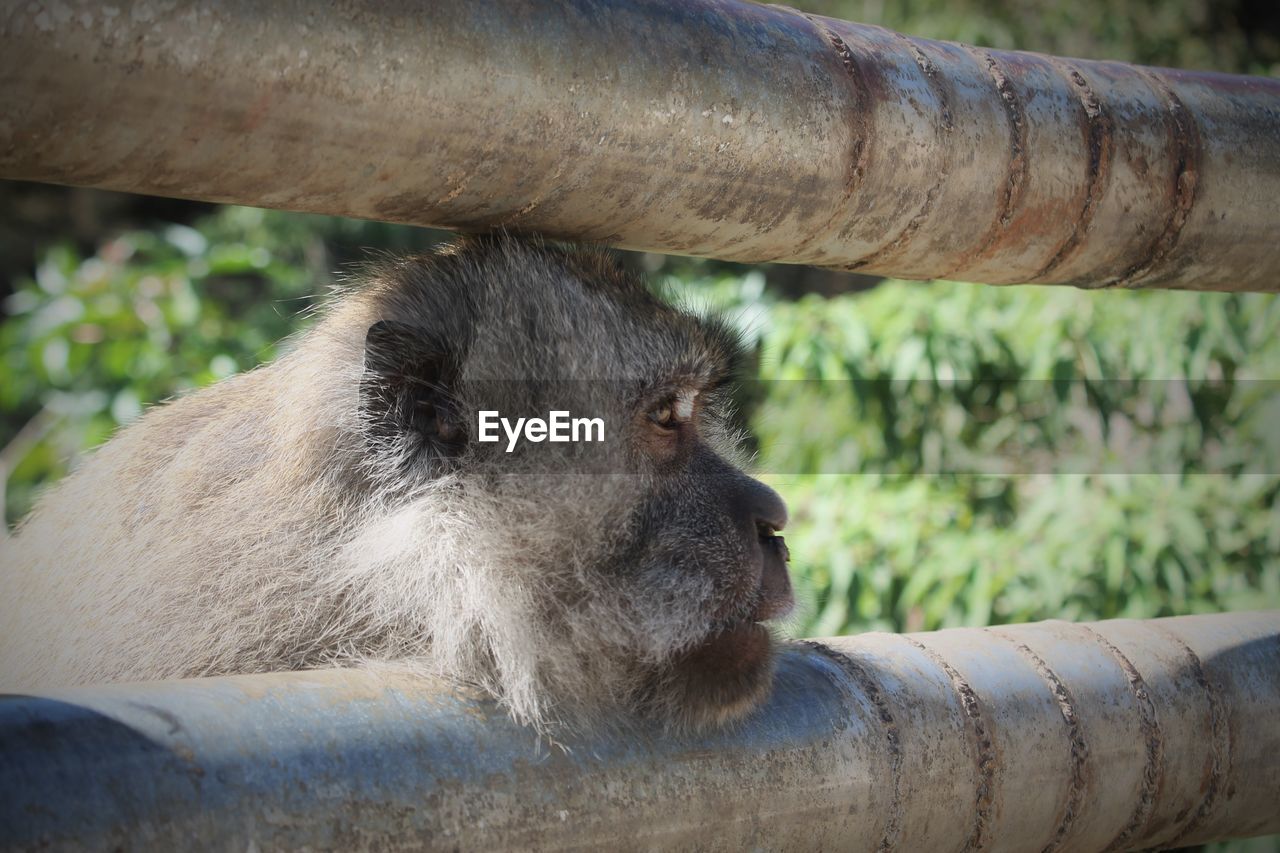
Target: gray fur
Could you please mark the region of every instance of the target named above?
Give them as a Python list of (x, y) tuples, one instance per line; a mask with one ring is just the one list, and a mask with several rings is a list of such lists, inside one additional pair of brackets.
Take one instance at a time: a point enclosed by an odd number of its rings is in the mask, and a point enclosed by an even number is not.
[[(556, 250), (507, 239), (469, 240), (433, 256), (382, 263), (342, 297), (279, 360), (153, 409), (98, 450), (45, 497), (0, 554), (0, 689), (388, 662), (484, 688), (505, 704), (516, 718), (544, 727), (564, 720), (593, 721), (622, 708), (637, 708), (682, 722), (730, 719), (756, 703), (767, 688), (767, 674), (753, 673), (749, 684), (699, 686), (718, 675), (682, 672), (680, 663), (726, 623), (747, 618), (759, 596), (760, 563), (725, 497), (754, 483), (725, 461), (735, 443), (708, 409), (697, 448), (676, 467), (654, 465), (635, 449), (635, 408), (666, 381), (707, 381), (736, 357), (736, 343), (723, 328), (668, 307), (598, 253)], [(502, 445), (469, 445), (457, 454), (433, 453), (413, 431), (379, 430), (368, 409), (366, 334), (380, 320), (409, 331), (456, 361), (449, 385), (471, 437), (477, 408), (544, 411), (552, 403), (606, 418), (615, 434), (600, 448), (532, 445), (505, 455)]]

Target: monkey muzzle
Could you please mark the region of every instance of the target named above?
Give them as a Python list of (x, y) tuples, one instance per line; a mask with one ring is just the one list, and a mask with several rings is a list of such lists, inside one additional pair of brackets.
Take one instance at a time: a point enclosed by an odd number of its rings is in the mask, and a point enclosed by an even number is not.
[(716, 622), (704, 640), (683, 654), (672, 667), (685, 698), (687, 715), (696, 723), (713, 722), (717, 724), (740, 717), (767, 699), (772, 681), (774, 643), (771, 632), (762, 622), (787, 615), (795, 605), (788, 570), (789, 552), (777, 526), (764, 522), (757, 522), (755, 530), (758, 547), (754, 552), (759, 562), (756, 566), (743, 565), (742, 570), (754, 584), (750, 598), (732, 614)]

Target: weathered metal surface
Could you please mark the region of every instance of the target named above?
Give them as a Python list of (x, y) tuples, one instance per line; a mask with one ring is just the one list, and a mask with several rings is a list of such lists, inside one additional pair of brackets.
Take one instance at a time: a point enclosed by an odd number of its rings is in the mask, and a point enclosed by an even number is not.
[(619, 731), (554, 746), (517, 726), (488, 702), (407, 677), (354, 671), (327, 671), (76, 689), (0, 700), (0, 847), (46, 849), (536, 849), (1043, 850), (1088, 851), (1137, 849), (1280, 831), (1280, 611), (1074, 625), (1060, 622), (910, 635), (867, 634), (799, 646), (783, 659), (771, 703), (733, 731), (702, 737), (667, 735), (655, 730)]
[(37, 0), (0, 6), (0, 176), (464, 229), (503, 227), (667, 252), (832, 266), (903, 277), (1241, 290), (1280, 290), (1280, 81), (1002, 52), (907, 37), (888, 31), (735, 0), (347, 0), (339, 4), (244, 0)]

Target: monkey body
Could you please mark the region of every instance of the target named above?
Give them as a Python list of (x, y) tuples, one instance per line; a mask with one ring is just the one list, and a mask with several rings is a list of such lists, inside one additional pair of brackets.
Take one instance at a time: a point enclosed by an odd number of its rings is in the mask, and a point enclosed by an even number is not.
[[(384, 264), (342, 298), (279, 360), (151, 410), (104, 445), (47, 495), (0, 553), (0, 689), (391, 662), (483, 688), (528, 722), (589, 721), (629, 708), (693, 726), (737, 717), (758, 703), (768, 690), (773, 644), (762, 622), (789, 608), (781, 499), (730, 464), (734, 443), (718, 413), (720, 388), (737, 357), (737, 343), (724, 328), (668, 307), (598, 254), (554, 250), (507, 239), (471, 240), (438, 255)], [(600, 445), (487, 444), (476, 441), (481, 410), (521, 416), (558, 409), (588, 414), (610, 425)]]
[[(324, 597), (320, 572), (340, 519), (359, 516), (361, 487), (340, 468), (332, 467), (321, 448), (343, 446), (346, 424), (317, 417), (324, 393), (336, 393), (305, 345), (276, 362), (153, 409), (92, 454), (45, 497), (0, 554), (4, 570), (3, 637), (0, 641), (0, 685), (62, 684), (191, 676), (206, 673), (257, 671), (317, 663), (297, 641), (315, 628), (297, 620)], [(295, 604), (303, 613), (281, 612)], [(301, 432), (313, 440), (294, 440)]]

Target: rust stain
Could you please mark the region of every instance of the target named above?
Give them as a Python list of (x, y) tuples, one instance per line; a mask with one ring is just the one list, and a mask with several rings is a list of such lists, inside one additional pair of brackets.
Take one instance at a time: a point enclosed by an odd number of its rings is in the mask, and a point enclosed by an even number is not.
[(1084, 130), (1087, 148), (1086, 182), (1084, 194), (1079, 211), (1073, 222), (1070, 233), (1044, 266), (1032, 276), (1032, 280), (1044, 280), (1075, 254), (1090, 229), (1098, 204), (1108, 182), (1114, 150), (1114, 126), (1109, 113), (1079, 69), (1068, 64), (1054, 61), (1050, 64), (1065, 76), (1077, 94), (1084, 116)]
[(1024, 192), (1028, 170), (1027, 143), (1028, 130), (1024, 107), (1005, 70), (992, 52), (964, 46), (965, 52), (979, 61), (993, 82), (1009, 125), (1008, 158), (999, 198), (997, 216), (975, 249), (965, 253), (960, 263), (938, 278), (950, 278), (986, 255), (1003, 233), (1007, 231)]
[(841, 266), (844, 270), (855, 271), (874, 266), (912, 240), (923, 224), (931, 215), (937, 199), (949, 178), (951, 169), (953, 149), (950, 139), (954, 126), (950, 103), (950, 94), (941, 80), (936, 67), (913, 40), (900, 34), (892, 33), (907, 47), (939, 105), (945, 155), (936, 179), (926, 192), (924, 200), (917, 212), (896, 236), (886, 244), (852, 264)]
[(1170, 150), (1175, 151), (1175, 165), (1169, 192), (1169, 213), (1161, 232), (1145, 253), (1145, 258), (1107, 283), (1111, 286), (1126, 287), (1149, 273), (1163, 261), (1178, 243), (1184, 226), (1195, 203), (1202, 165), (1203, 145), (1197, 121), (1170, 86), (1155, 71), (1134, 66), (1134, 73), (1145, 82), (1165, 105), (1165, 122)]
[(792, 246), (789, 254), (796, 257), (799, 252), (830, 232), (836, 221), (847, 212), (850, 201), (865, 177), (875, 137), (873, 113), (874, 102), (866, 68), (859, 63), (853, 52), (841, 36), (815, 16), (796, 12), (815, 28), (824, 42), (834, 51), (844, 71), (845, 87), (852, 97), (852, 106), (845, 111), (851, 139), (845, 160), (845, 176), (841, 198), (830, 217), (819, 227)]

